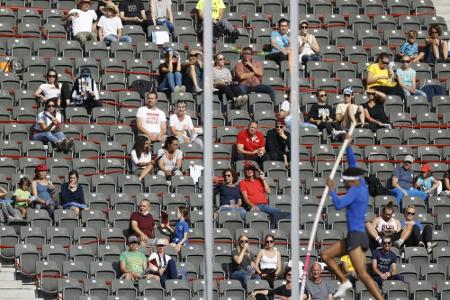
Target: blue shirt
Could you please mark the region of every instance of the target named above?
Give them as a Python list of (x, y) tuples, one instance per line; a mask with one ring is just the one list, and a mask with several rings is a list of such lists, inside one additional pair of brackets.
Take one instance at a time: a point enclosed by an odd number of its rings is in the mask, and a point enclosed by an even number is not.
[(278, 49), (273, 48), (272, 49), (271, 53), (279, 52), (280, 50), (279, 49), (282, 49), (283, 49), (289, 46), (289, 38), (287, 34), (283, 35), (280, 34), (279, 31), (273, 31), (271, 35), (271, 40), (275, 42), (278, 47)]
[(377, 269), (381, 272), (383, 273), (390, 272), (391, 266), (392, 264), (397, 262), (397, 258), (395, 254), (391, 251), (385, 254), (382, 250), (383, 249), (375, 249), (373, 252), (372, 256), (372, 260), (376, 260), (377, 262)]
[(398, 183), (402, 189), (410, 189), (412, 186), (412, 181), (414, 176), (412, 171), (411, 169), (407, 170), (404, 169), (403, 166), (399, 166), (393, 170), (393, 176), (398, 178)]
[(417, 184), (421, 186), (422, 190), (427, 190), (431, 189), (435, 180), (433, 176), (430, 176), (425, 179), (421, 176), (419, 176), (417, 180)]
[[(422, 233), (424, 226), (420, 221), (415, 220), (413, 225), (417, 225)], [(402, 230), (406, 225), (405, 220), (403, 220), (401, 221), (400, 222)]]
[(406, 86), (413, 86), (413, 78), (415, 77), (416, 73), (415, 69), (409, 68), (407, 70), (399, 69), (395, 70), (397, 75), (402, 81)]
[[(333, 203), (338, 210), (346, 208), (347, 226), (348, 232), (365, 232), (365, 215), (368, 205), (368, 199), (369, 197), (368, 188), (364, 179), (362, 177), (358, 186), (352, 186), (343, 197), (339, 197), (336, 192), (337, 191), (332, 191), (330, 194)], [(347, 146), (346, 153), (349, 167), (358, 167), (357, 162), (352, 149), (350, 146)]]
[[(182, 220), (181, 222), (180, 220), (176, 222), (175, 236), (172, 241), (178, 244), (183, 238), (184, 236), (184, 233), (188, 233), (189, 231), (189, 225), (186, 221)], [(184, 244), (188, 245), (187, 244), (187, 239)]]
[(408, 56), (410, 56), (417, 55), (419, 51), (418, 52), (418, 47), (417, 43), (410, 44), (407, 42), (406, 42), (401, 46), (400, 51), (400, 52)]
[(220, 206), (226, 205), (230, 205), (230, 200), (235, 200), (236, 205), (237, 204), (239, 199), (243, 199), (242, 198), (241, 192), (239, 186), (235, 186), (231, 187), (226, 185), (227, 184), (221, 184), (223, 185), (216, 186), (214, 189), (214, 193), (215, 197), (218, 193), (220, 196)]

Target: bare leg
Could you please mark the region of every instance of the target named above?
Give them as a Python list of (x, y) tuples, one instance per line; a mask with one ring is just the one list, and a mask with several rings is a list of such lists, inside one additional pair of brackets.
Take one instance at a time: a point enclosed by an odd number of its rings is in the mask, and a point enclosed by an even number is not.
[(406, 241), (411, 235), (412, 231), (412, 227), (413, 226), (409, 225), (407, 226), (403, 229), (401, 233), (400, 238), (402, 241)]
[(433, 44), (433, 52), (436, 59), (439, 59), (440, 58), (439, 51), (439, 47), (437, 45)]
[(192, 64), (189, 68), (189, 76), (191, 79), (193, 83), (195, 90), (199, 90), (200, 89), (198, 85), (195, 69), (195, 66), (193, 65)]
[(321, 255), (321, 256), (324, 261), (336, 276), (341, 283), (342, 283), (348, 280), (337, 263), (334, 258), (339, 257), (340, 257), (347, 254), (347, 252), (345, 248), (345, 242), (344, 240), (340, 240), (324, 250)]
[(368, 234), (371, 238), (375, 239), (380, 236), (379, 235), (372, 223), (368, 222), (367, 222), (365, 226), (366, 228), (366, 230)]

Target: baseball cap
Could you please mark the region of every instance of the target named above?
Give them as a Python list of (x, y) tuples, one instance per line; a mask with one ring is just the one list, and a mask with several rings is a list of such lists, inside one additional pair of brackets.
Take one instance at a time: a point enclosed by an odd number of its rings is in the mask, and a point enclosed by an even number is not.
[(430, 172), (431, 170), (431, 166), (429, 164), (425, 164), (421, 166), (421, 171), (424, 172)]
[(156, 244), (157, 245), (167, 245), (167, 240), (165, 239), (159, 238), (161, 239), (157, 239)]
[(48, 169), (47, 165), (42, 164), (37, 166), (36, 167), (35, 169), (37, 172), (48, 171)]
[(344, 89), (343, 93), (344, 95), (348, 94), (346, 95), (351, 95), (353, 94), (353, 90), (349, 87), (348, 87)]
[(309, 23), (306, 19), (302, 19), (299, 23), (300, 25), (304, 24), (309, 25)]
[(132, 235), (133, 236), (129, 236), (128, 240), (128, 244), (134, 243), (134, 242), (138, 243), (139, 241), (139, 240), (136, 236)]
[(411, 164), (414, 160), (413, 156), (411, 155), (406, 155), (403, 161), (406, 162), (410, 162)]
[(82, 70), (81, 68), (80, 75), (82, 77), (87, 77), (91, 76), (91, 72), (90, 72), (89, 68), (83, 68)]

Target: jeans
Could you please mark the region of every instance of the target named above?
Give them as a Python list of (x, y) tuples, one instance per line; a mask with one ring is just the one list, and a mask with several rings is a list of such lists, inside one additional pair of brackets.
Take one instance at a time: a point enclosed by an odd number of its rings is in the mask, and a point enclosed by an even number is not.
[[(299, 127), (302, 128), (310, 127), (311, 128), (317, 128), (317, 126), (311, 123), (307, 122), (301, 122), (303, 123), (299, 123)], [(286, 128), (291, 129), (292, 121), (292, 119), (288, 119), (287, 122), (285, 119), (285, 122)]]
[(160, 276), (160, 282), (163, 288), (164, 287), (165, 289), (165, 284), (168, 279), (177, 279), (177, 275), (178, 275), (176, 267), (176, 263), (174, 259), (172, 259), (167, 262), (167, 263), (165, 272)]
[(292, 215), (288, 212), (283, 212), (280, 210), (276, 208), (274, 208), (268, 205), (264, 205), (260, 204), (261, 205), (257, 205), (257, 206), (260, 211), (265, 213), (269, 215), (271, 220), (271, 228), (275, 229), (276, 227), (277, 229), (277, 224), (280, 219), (284, 219), (292, 217), (290, 216)]
[(247, 285), (247, 283), (249, 279), (261, 279), (257, 274), (253, 274), (249, 275), (246, 271), (233, 271), (230, 276), (231, 279), (238, 280), (242, 283), (241, 284), (246, 291)]
[[(428, 97), (426, 96), (428, 95), (424, 92), (418, 89), (416, 89), (416, 93), (414, 94), (413, 95), (420, 96)], [(411, 96), (412, 94), (407, 89), (403, 89), (405, 96), (406, 97)]]
[(54, 132), (46, 131), (48, 132), (43, 132), (37, 133), (32, 136), (32, 140), (36, 140), (41, 141), (45, 139), (46, 139), (51, 142), (56, 144), (66, 138), (63, 132), (57, 131), (59, 132)]
[(162, 25), (166, 26), (171, 34), (174, 32), (174, 27), (173, 23), (171, 23), (168, 19), (164, 18), (162, 19), (156, 19), (156, 25)]
[(242, 207), (235, 208), (231, 207), (225, 207), (223, 206), (219, 208), (219, 211), (235, 211), (239, 213), (242, 220), (245, 220), (246, 214), (247, 211)]
[[(373, 279), (377, 284), (381, 290), (384, 281), (381, 277), (377, 275), (372, 275)], [(395, 280), (404, 281), (404, 279), (403, 275), (399, 274), (395, 274), (388, 278), (388, 280)]]
[(175, 89), (175, 86), (181, 86), (182, 80), (182, 76), (180, 72), (176, 71), (172, 73), (168, 72), (164, 78), (159, 84), (158, 86), (158, 90), (159, 92), (163, 92), (164, 90), (169, 89), (170, 89), (172, 93)]
[[(421, 198), (425, 201), (428, 199), (428, 195), (424, 192), (416, 189), (410, 188), (412, 189), (406, 189), (407, 194), (410, 196), (417, 196)], [(397, 188), (395, 188), (390, 191), (391, 196), (392, 195), (395, 196), (398, 204), (400, 205), (402, 201), (403, 197), (403, 193), (401, 189)]]
[(109, 46), (114, 42), (120, 41), (121, 42), (132, 43), (132, 41), (131, 37), (127, 36), (121, 36), (119, 39), (117, 35), (113, 35), (111, 34), (106, 36), (105, 36), (103, 40), (107, 46)]
[(256, 86), (249, 86), (240, 84), (239, 86), (243, 94), (250, 94), (251, 92), (268, 94), (273, 102), (275, 103), (275, 94), (272, 88), (269, 86), (261, 84)]

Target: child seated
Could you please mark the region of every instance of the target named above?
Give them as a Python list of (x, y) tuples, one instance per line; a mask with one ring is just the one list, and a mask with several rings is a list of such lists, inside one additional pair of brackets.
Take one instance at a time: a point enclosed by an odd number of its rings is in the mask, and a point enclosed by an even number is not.
[(410, 30), (407, 35), (407, 42), (406, 42), (401, 46), (399, 50), (399, 54), (400, 58), (404, 57), (405, 56), (409, 56), (411, 59), (413, 63), (417, 63), (424, 58), (424, 53), (419, 51), (416, 41), (418, 35), (417, 31), (413, 30)]

